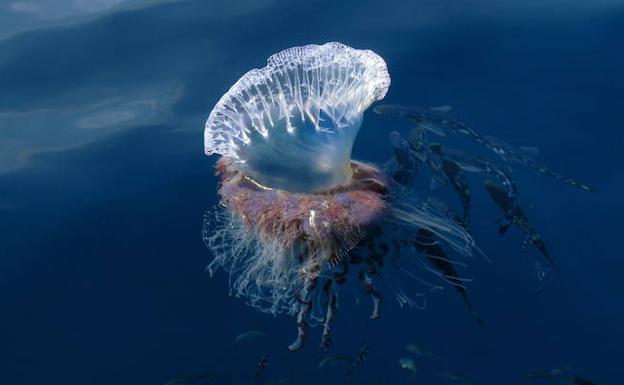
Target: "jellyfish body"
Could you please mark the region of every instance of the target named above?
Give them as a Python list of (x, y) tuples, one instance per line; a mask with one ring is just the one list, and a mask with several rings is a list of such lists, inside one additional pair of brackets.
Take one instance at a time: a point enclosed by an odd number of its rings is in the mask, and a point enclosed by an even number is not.
[(379, 317), (382, 298), (377, 282), (386, 282), (400, 303), (418, 306), (413, 296), (405, 293), (398, 280), (386, 273), (386, 264), (418, 282), (424, 282), (413, 274), (412, 266), (428, 268), (424, 259), (414, 258), (420, 246), (415, 243), (417, 230), (423, 229), (462, 255), (470, 255), (474, 242), (464, 229), (394, 182), (375, 166), (351, 160), (352, 145), (361, 126), (364, 111), (375, 101), (384, 97), (391, 82), (384, 60), (372, 51), (354, 49), (339, 43), (326, 43), (288, 49), (270, 57), (266, 67), (248, 72), (220, 99), (208, 118), (205, 131), (205, 153), (222, 155), (216, 166), (221, 180), (219, 191), (221, 207), (206, 222), (204, 240), (215, 256), (208, 269), (211, 273), (221, 266), (231, 273), (231, 294), (246, 298), (249, 304), (263, 311), (273, 313), (286, 312), (296, 317), (298, 331), (296, 340), (289, 348), (295, 351), (302, 346), (310, 324), (322, 324), (322, 348), (330, 346), (330, 324), (337, 310), (339, 287), (353, 278), (372, 299), (373, 306), (371, 318)]
[(204, 141), (206, 154), (219, 154), (228, 158), (247, 175), (263, 186), (290, 191), (307, 192), (323, 191), (346, 182), (350, 176), (350, 162), (352, 146), (361, 125), (363, 112), (375, 101), (384, 97), (391, 81), (384, 60), (371, 51), (354, 49), (339, 43), (328, 43), (323, 45), (310, 45), (287, 49), (270, 57), (266, 67), (249, 71), (220, 99), (207, 120)]

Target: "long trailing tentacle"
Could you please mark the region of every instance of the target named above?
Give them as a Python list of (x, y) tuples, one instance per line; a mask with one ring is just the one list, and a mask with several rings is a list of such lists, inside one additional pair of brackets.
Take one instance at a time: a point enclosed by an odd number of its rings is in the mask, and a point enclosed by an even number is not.
[(316, 286), (318, 281), (318, 277), (305, 278), (303, 286), (297, 295), (297, 300), (299, 304), (299, 310), (296, 317), (297, 327), (297, 336), (295, 340), (288, 348), (291, 352), (299, 351), (303, 345), (308, 333), (308, 325), (307, 316), (311, 309), (312, 305), (312, 301), (310, 298), (310, 293)]
[(326, 311), (324, 320), (322, 324), (323, 329), (322, 334), (320, 348), (322, 355), (326, 354), (330, 347), (332, 343), (330, 331), (330, 324), (333, 320), (338, 308), (337, 299), (338, 301), (337, 294), (334, 289), (335, 284), (333, 279), (328, 279), (323, 287), (323, 291), (326, 297)]
[(365, 293), (369, 294), (372, 300), (373, 304), (373, 309), (370, 318), (375, 319), (379, 318), (381, 314), (381, 305), (383, 300), (383, 296), (381, 294), (373, 284), (371, 276), (375, 274), (376, 270), (373, 261), (369, 262), (369, 267), (365, 270), (360, 271), (358, 277), (363, 288)]

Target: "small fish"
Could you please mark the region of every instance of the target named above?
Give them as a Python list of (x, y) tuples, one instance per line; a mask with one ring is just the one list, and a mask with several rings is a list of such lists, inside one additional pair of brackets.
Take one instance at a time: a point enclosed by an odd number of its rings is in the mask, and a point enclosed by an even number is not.
[(327, 365), (331, 365), (342, 362), (343, 363), (348, 363), (348, 364), (352, 363), (352, 361), (351, 357), (344, 355), (330, 355), (323, 357), (323, 359), (318, 363), (319, 368), (322, 368)]
[(576, 375), (572, 375), (566, 380), (573, 384), (580, 385), (597, 385), (596, 383), (590, 380), (580, 376)]
[(253, 377), (254, 380), (257, 385), (260, 384), (260, 381), (266, 372), (268, 365), (268, 355), (263, 355), (257, 365), (257, 369), (255, 374)]
[(212, 379), (216, 377), (216, 374), (212, 373), (204, 373), (206, 374), (202, 374), (193, 376), (183, 376), (174, 378), (164, 383), (164, 385), (170, 385), (185, 384), (198, 381), (201, 380), (208, 379)]
[(378, 105), (372, 110), (376, 113), (381, 115), (404, 118), (415, 123), (420, 127), (437, 135), (442, 137), (446, 136), (446, 127), (440, 124), (446, 120), (447, 115), (450, 110), (450, 106), (443, 106), (427, 108), (428, 107), (408, 107), (396, 105)]
[(423, 162), (427, 159), (425, 154), (428, 150), (428, 139), (426, 134), (426, 130), (419, 127), (414, 127), (407, 136), (407, 140), (411, 148), (414, 152), (414, 155)]
[(451, 185), (458, 195), (463, 209), (463, 214), (462, 221), (468, 231), (470, 227), (471, 192), (467, 180), (459, 164), (448, 158), (442, 157), (442, 171), (450, 182)]
[(533, 157), (537, 155), (537, 149), (533, 147), (516, 147), (505, 142), (497, 138), (486, 136), (486, 137), (492, 148), (492, 150), (509, 163), (516, 164), (535, 170), (537, 173), (548, 176), (560, 182), (562, 182), (589, 192), (595, 191), (595, 188), (572, 178), (563, 175), (548, 168), (541, 164)]
[(491, 160), (484, 157), (473, 155), (460, 150), (444, 146), (440, 144), (431, 144), (430, 147), (431, 152), (439, 156), (442, 162), (442, 170), (459, 196), (464, 210), (464, 221), (469, 225), (470, 195), (470, 190), (463, 172), (479, 173), (496, 179), (505, 189), (508, 196), (512, 202), (516, 202), (517, 192), (516, 187), (509, 173), (504, 169)]
[(446, 136), (447, 133), (452, 133), (458, 135), (467, 137), (487, 147), (487, 141), (484, 136), (461, 121), (453, 119), (449, 116), (450, 108), (438, 107), (412, 107), (396, 105), (378, 105), (372, 110), (376, 113), (387, 116), (400, 117), (411, 121), (431, 132), (435, 133), (440, 136)]
[(438, 376), (445, 379), (453, 381), (460, 381), (468, 385), (472, 385), (474, 383), (468, 377), (460, 373), (452, 372), (442, 372), (444, 373), (439, 373)]
[(350, 384), (352, 382), (355, 372), (355, 371), (361, 367), (367, 358), (368, 354), (368, 346), (364, 345), (355, 356), (352, 362), (351, 366), (347, 372), (346, 377), (347, 375), (347, 380)]
[(395, 161), (396, 159), (397, 166), (392, 176), (394, 180), (403, 185), (410, 185), (414, 180), (418, 170), (417, 159), (413, 154), (409, 142), (401, 134), (396, 131), (390, 132), (390, 139), (393, 149)]
[(399, 359), (399, 366), (403, 369), (408, 371), (413, 379), (416, 377), (417, 373), (417, 368), (415, 363), (413, 359), (409, 358), (403, 358)]
[(412, 353), (417, 354), (421, 356), (433, 358), (440, 359), (441, 357), (434, 353), (430, 351), (416, 345), (412, 344), (409, 344), (405, 346), (405, 350)]
[(431, 182), (430, 189), (435, 190), (448, 184), (449, 182), (448, 177), (444, 174), (443, 165), (431, 150), (427, 138), (425, 130), (420, 127), (416, 127), (410, 131), (406, 141), (409, 146), (409, 150), (407, 153), (410, 157), (415, 171), (412, 176), (413, 179), (420, 166), (427, 166), (431, 174)]
[(490, 180), (485, 180), (484, 185), (491, 198), (505, 215), (504, 222), (499, 228), (499, 233), (504, 234), (513, 223), (525, 234), (525, 240), (523, 245), (531, 245), (539, 251), (556, 272), (557, 268), (547, 249), (545, 244), (541, 237), (535, 228), (530, 225), (527, 217), (515, 201), (511, 201), (502, 188), (496, 183)]
[(596, 191), (593, 187), (553, 171), (536, 161), (532, 155), (536, 150), (527, 147), (521, 148), (511, 145), (497, 138), (483, 135), (466, 124), (458, 120), (453, 119), (448, 115), (449, 109), (437, 107), (428, 108), (424, 107), (411, 107), (396, 105), (378, 105), (373, 110), (377, 113), (383, 115), (404, 118), (417, 124), (421, 127), (440, 136), (445, 136), (447, 132), (466, 137), (485, 147), (507, 163), (521, 165), (532, 169), (541, 174), (549, 176), (558, 181), (563, 182), (586, 191)]
[(265, 338), (269, 336), (265, 333), (261, 331), (257, 330), (252, 330), (250, 331), (244, 332), (240, 334), (235, 337), (234, 342), (236, 344), (247, 341), (260, 338)]
[(460, 295), (468, 308), (473, 314), (476, 320), (481, 326), (486, 326), (473, 306), (468, 296), (467, 290), (463, 283), (464, 280), (455, 269), (453, 265), (431, 231), (424, 229), (419, 229), (417, 233), (414, 243), (416, 250), (425, 255), (433, 266), (446, 281), (453, 286)]
[(461, 150), (435, 143), (430, 145), (430, 150), (437, 155), (441, 157), (455, 162), (463, 171), (473, 173), (480, 173), (496, 179), (499, 183), (503, 185), (511, 196), (516, 193), (515, 186), (509, 172), (503, 167), (499, 165), (494, 161), (483, 156), (474, 155)]

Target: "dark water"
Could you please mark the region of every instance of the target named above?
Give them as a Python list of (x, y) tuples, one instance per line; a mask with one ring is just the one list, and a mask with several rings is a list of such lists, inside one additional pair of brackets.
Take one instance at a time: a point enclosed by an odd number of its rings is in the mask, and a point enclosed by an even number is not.
[[(597, 193), (587, 194), (527, 172), (519, 174), (520, 199), (547, 242), (561, 270), (560, 277), (550, 279), (543, 294), (537, 295), (530, 265), (535, 252), (520, 247), (523, 238), (517, 231), (500, 238), (492, 222), (497, 216), (480, 194), (473, 211), (485, 213), (475, 227), (480, 246), (495, 260), (492, 264), (476, 259), (470, 268), (472, 297), (488, 326), (480, 329), (451, 289), (430, 296), (426, 311), (400, 309), (388, 299), (382, 319), (370, 321), (368, 301), (345, 300), (334, 328), (336, 353), (351, 354), (368, 343), (369, 358), (355, 376), (354, 384), (409, 384), (411, 379), (397, 365), (405, 344), (414, 343), (439, 353), (441, 360), (417, 357), (418, 383), (453, 384), (434, 374), (448, 370), (463, 372), (476, 384), (529, 384), (523, 373), (573, 363), (574, 371), (600, 384), (619, 384), (623, 382), (624, 327), (621, 232), (624, 219), (621, 170), (624, 161), (621, 112), (624, 107), (624, 3), (620, 1), (543, 0), (539, 1), (357, 1), (345, 2), (227, 1), (131, 2), (99, 1), (0, 1), (0, 135), (0, 384), (161, 384), (176, 376), (215, 372), (214, 384), (250, 384), (260, 356), (269, 354), (267, 379), (289, 377), (292, 384), (345, 383), (345, 367), (317, 369), (315, 329), (305, 350), (291, 355), (285, 350), (296, 332), (291, 318), (262, 315), (227, 295), (227, 279), (223, 273), (212, 279), (203, 270), (211, 258), (200, 237), (203, 212), (216, 204), (213, 159), (202, 155), (204, 121), (216, 101), (247, 69), (262, 66), (268, 55), (291, 46), (335, 40), (376, 51), (387, 61), (393, 82), (386, 102), (417, 105), (453, 104), (455, 113), (483, 131), (520, 145), (539, 146), (543, 163), (599, 187)], [(356, 158), (379, 162), (389, 157), (388, 131), (401, 125), (368, 112), (355, 151)], [(238, 333), (252, 329), (264, 330), (271, 338), (238, 345), (231, 343)]]

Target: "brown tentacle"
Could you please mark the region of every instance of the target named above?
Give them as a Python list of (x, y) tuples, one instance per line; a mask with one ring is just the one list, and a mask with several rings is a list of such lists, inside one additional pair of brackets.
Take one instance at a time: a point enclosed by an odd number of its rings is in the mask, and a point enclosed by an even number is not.
[(333, 287), (335, 282), (331, 279), (328, 279), (323, 288), (326, 295), (326, 310), (325, 319), (323, 323), (323, 329), (320, 348), (321, 350), (321, 354), (325, 354), (331, 346), (332, 342), (330, 332), (330, 322), (332, 322), (337, 311), (337, 292), (336, 294)]
[(370, 275), (374, 275), (376, 272), (376, 270), (373, 263), (371, 262), (368, 269), (360, 272), (358, 276), (361, 284), (365, 292), (370, 295), (373, 303), (373, 310), (370, 319), (378, 319), (381, 315), (381, 305), (383, 298), (380, 292), (376, 288), (373, 284), (372, 279)]
[(291, 352), (299, 351), (303, 345), (308, 333), (308, 327), (307, 316), (312, 306), (312, 300), (309, 299), (310, 293), (315, 287), (318, 281), (318, 276), (313, 278), (306, 278), (302, 287), (297, 296), (297, 300), (299, 303), (299, 310), (296, 317), (297, 327), (297, 336), (295, 340), (288, 348)]

